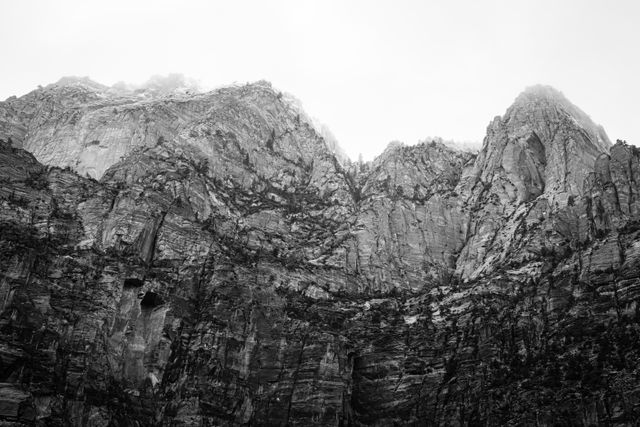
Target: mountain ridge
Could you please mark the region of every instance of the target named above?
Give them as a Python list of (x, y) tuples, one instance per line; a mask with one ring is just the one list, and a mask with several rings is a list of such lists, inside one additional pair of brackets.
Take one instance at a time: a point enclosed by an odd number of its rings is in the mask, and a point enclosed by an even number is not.
[[(489, 126), (482, 151), (476, 155), (452, 149), (437, 141), (390, 147), (372, 163), (343, 163), (320, 133), (283, 102), (276, 91), (261, 84), (162, 100), (108, 105), (82, 89), (63, 102), (46, 96), (0, 104), (0, 421), (20, 425), (72, 423), (76, 425), (381, 425), (630, 424), (637, 418), (640, 399), (634, 380), (640, 356), (640, 318), (637, 300), (640, 290), (640, 152), (621, 141), (609, 147), (597, 127), (576, 111), (522, 98)], [(82, 176), (97, 160), (82, 153), (114, 149), (104, 141), (116, 141), (116, 156), (107, 159), (98, 180)], [(48, 164), (37, 161), (48, 153), (41, 146), (51, 143), (71, 148)], [(24, 143), (40, 150), (37, 156), (15, 146)], [(93, 126), (107, 138), (94, 139)], [(28, 125), (14, 117), (29, 117)]]

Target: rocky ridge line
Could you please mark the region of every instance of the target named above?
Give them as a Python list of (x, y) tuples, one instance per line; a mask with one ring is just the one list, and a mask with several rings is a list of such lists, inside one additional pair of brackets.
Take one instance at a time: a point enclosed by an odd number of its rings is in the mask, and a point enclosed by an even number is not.
[[(637, 418), (638, 395), (634, 387), (638, 354), (638, 178), (639, 153), (621, 141), (610, 148), (603, 132), (555, 91), (537, 87), (520, 96), (504, 117), (493, 122), (478, 158), (435, 143), (391, 147), (371, 165), (343, 164), (314, 128), (299, 118), (273, 90), (261, 84), (192, 97), (134, 103), (132, 111), (146, 111), (154, 124), (140, 134), (146, 141), (104, 170), (99, 181), (38, 163), (33, 156), (4, 142), (0, 150), (1, 208), (0, 333), (0, 420), (21, 424), (124, 425), (202, 424), (339, 425), (435, 425), (563, 423), (624, 425)], [(2, 105), (2, 128), (14, 143), (33, 144), (52, 134), (55, 144), (77, 144), (58, 133), (59, 121), (69, 136), (83, 126), (65, 123), (66, 105), (81, 105), (78, 124), (92, 115), (90, 105), (106, 103), (90, 91), (58, 89), (59, 99), (45, 90)], [(176, 136), (156, 137), (158, 129), (172, 129)], [(105, 150), (120, 151), (118, 139)], [(15, 117), (30, 117), (27, 126)]]

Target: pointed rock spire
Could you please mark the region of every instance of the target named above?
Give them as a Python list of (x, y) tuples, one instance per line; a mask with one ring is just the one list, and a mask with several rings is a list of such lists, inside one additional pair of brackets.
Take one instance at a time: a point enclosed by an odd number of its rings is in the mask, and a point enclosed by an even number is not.
[(595, 160), (599, 155), (609, 150), (610, 142), (603, 128), (592, 121), (587, 114), (571, 103), (562, 93), (551, 87), (538, 85), (530, 87), (520, 94), (502, 117), (495, 118), (488, 128), (484, 143), (474, 168), (475, 184), (482, 183), (484, 188), (491, 187), (505, 202), (528, 201), (543, 194), (551, 199), (562, 202), (570, 194), (581, 194), (584, 180), (593, 169)]

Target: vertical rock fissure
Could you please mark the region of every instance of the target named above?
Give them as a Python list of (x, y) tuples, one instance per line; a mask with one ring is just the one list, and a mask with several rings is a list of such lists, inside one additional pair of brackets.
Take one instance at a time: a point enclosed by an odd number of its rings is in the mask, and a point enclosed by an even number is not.
[(288, 426), (292, 407), (294, 393), (298, 378), (300, 368), (302, 364), (303, 360), (303, 355), (307, 338), (306, 334), (302, 336), (301, 344), (301, 348), (293, 375), (291, 389), (289, 396), (288, 403), (287, 412), (285, 420), (285, 425)]

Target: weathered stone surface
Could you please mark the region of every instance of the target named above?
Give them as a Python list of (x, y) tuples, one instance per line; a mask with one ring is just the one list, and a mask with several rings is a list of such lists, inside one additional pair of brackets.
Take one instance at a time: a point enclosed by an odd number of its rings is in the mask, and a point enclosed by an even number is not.
[(514, 239), (520, 217), (524, 214), (525, 205), (544, 197), (552, 211), (567, 205), (572, 200), (583, 195), (584, 185), (593, 169), (597, 156), (608, 151), (610, 143), (602, 128), (594, 124), (586, 114), (572, 104), (559, 92), (547, 86), (534, 86), (524, 91), (502, 117), (496, 117), (489, 126), (483, 147), (473, 167), (463, 178), (457, 192), (461, 194), (474, 211), (470, 225), (470, 237), (457, 262), (457, 272), (466, 278), (474, 278), (493, 268), (496, 262), (502, 262)]
[[(229, 88), (206, 94), (134, 95), (73, 79), (1, 104), (2, 139), (33, 149), (35, 156), (6, 142), (0, 144), (0, 423), (34, 425), (632, 425), (638, 417), (637, 365), (640, 360), (640, 245), (637, 172), (640, 153), (620, 141), (609, 150), (607, 137), (587, 117), (550, 88), (535, 88), (522, 94), (504, 116), (490, 125), (484, 148), (477, 158), (433, 142), (411, 147), (393, 145), (371, 164), (346, 163), (298, 110), (265, 83)], [(100, 134), (98, 149), (81, 143)], [(95, 149), (111, 153), (99, 162)]]
[(454, 190), (460, 179), (464, 165), (474, 156), (447, 148), (443, 143), (432, 142), (410, 147), (392, 145), (374, 162), (364, 181), (359, 202), (354, 243), (351, 251), (355, 253), (356, 271), (377, 289), (389, 289), (397, 287), (421, 288), (431, 280), (439, 280), (455, 266), (455, 258), (464, 245), (467, 235), (467, 227), (470, 215)]

